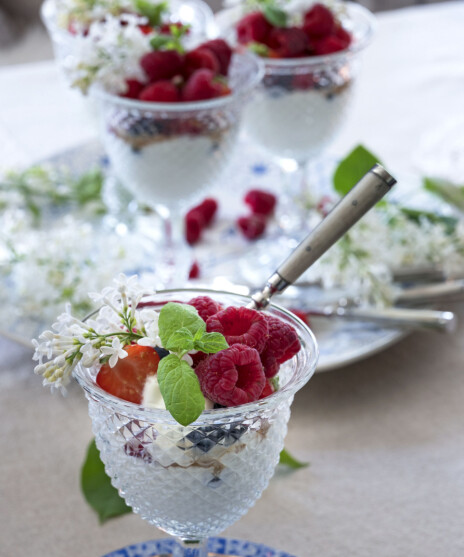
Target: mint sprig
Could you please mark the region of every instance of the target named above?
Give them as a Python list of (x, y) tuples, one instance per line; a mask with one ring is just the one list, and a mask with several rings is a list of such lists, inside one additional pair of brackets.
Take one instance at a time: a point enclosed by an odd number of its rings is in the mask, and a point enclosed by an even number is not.
[(358, 181), (377, 163), (381, 163), (380, 159), (374, 154), (368, 150), (362, 145), (358, 145), (338, 164), (333, 177), (333, 182), (336, 192), (343, 196), (347, 194)]
[(199, 350), (206, 353), (215, 353), (229, 347), (222, 333), (206, 333), (206, 324), (192, 305), (169, 302), (161, 309), (158, 324), (160, 337), (163, 347), (173, 353), (160, 361), (157, 374), (161, 393), (167, 409), (178, 423), (185, 426), (196, 420), (205, 408), (205, 399), (202, 393), (198, 379), (192, 368), (182, 359), (184, 355), (193, 350)]
[(162, 2), (158, 4), (154, 4), (147, 0), (135, 0), (134, 5), (137, 12), (148, 19), (150, 25), (154, 27), (159, 27), (162, 23), (162, 15), (167, 11), (168, 7), (168, 2)]
[(264, 16), (268, 22), (277, 27), (286, 27), (288, 19), (288, 14), (283, 10), (271, 4), (266, 4), (262, 11)]

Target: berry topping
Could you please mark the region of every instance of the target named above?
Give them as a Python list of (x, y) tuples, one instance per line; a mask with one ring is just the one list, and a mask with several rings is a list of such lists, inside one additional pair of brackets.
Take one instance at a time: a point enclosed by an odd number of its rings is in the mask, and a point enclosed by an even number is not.
[(195, 371), (199, 380), (202, 391), (205, 396), (214, 402), (226, 406), (235, 406), (258, 400), (265, 385), (265, 378), (258, 352), (253, 348), (241, 344), (237, 344), (208, 357), (199, 363)]
[(201, 238), (201, 234), (205, 224), (204, 219), (202, 212), (195, 208), (188, 211), (185, 217), (185, 234), (186, 240), (189, 245), (193, 245), (197, 243)]
[(196, 308), (201, 318), (205, 321), (210, 317), (214, 315), (223, 309), (222, 305), (207, 296), (199, 296), (189, 300), (188, 304)]
[(128, 354), (126, 358), (118, 360), (115, 366), (112, 369), (109, 364), (102, 365), (98, 373), (96, 380), (97, 384), (107, 392), (124, 400), (138, 404), (141, 404), (142, 400), (143, 390), (147, 377), (157, 373), (158, 365), (160, 358), (156, 351), (150, 347), (135, 345), (131, 345), (124, 347)]
[(250, 206), (251, 209), (254, 214), (259, 214), (264, 216), (268, 216), (273, 212), (276, 205), (277, 200), (276, 196), (269, 192), (263, 190), (257, 189), (253, 189), (248, 191), (244, 199), (245, 203)]
[(221, 332), (230, 346), (236, 344), (243, 344), (255, 348), (259, 353), (263, 349), (268, 338), (268, 326), (267, 321), (264, 315), (257, 311), (243, 307), (234, 307), (232, 306), (222, 310), (207, 319), (207, 332)]
[(296, 27), (282, 28), (275, 27), (270, 33), (268, 41), (268, 45), (278, 57), (289, 58), (301, 56), (305, 54), (308, 47), (308, 35), (301, 29)]
[[(265, 319), (268, 325), (269, 335), (267, 341), (261, 354), (261, 358), (265, 369), (266, 377), (273, 377), (277, 372), (279, 367), (274, 364), (281, 364), (293, 357), (301, 348), (297, 333), (293, 327), (272, 316), (266, 315)], [(272, 361), (275, 357), (275, 363)]]
[(230, 93), (230, 91), (225, 83), (218, 79), (214, 72), (209, 69), (199, 69), (192, 74), (185, 85), (183, 91), (183, 101), (195, 101), (206, 100), (226, 95)]
[(168, 50), (164, 51), (155, 51), (145, 54), (141, 59), (140, 64), (145, 72), (150, 82), (154, 82), (160, 80), (170, 79), (182, 73), (183, 65), (183, 57), (175, 50)]
[(226, 41), (222, 39), (216, 39), (205, 42), (199, 47), (208, 49), (213, 52), (219, 62), (220, 66), (219, 73), (227, 77), (230, 64), (233, 51)]
[(240, 44), (247, 44), (251, 42), (265, 43), (266, 45), (268, 36), (272, 29), (272, 27), (261, 12), (254, 12), (245, 16), (238, 22), (236, 30), (237, 32), (237, 39)]
[(266, 379), (266, 382), (262, 392), (259, 398), (260, 399), (266, 398), (267, 397), (271, 395), (275, 392), (274, 386), (272, 384), (269, 380), (270, 379)]
[(320, 38), (328, 36), (335, 31), (335, 20), (333, 14), (327, 7), (318, 3), (313, 5), (309, 11), (305, 14), (304, 19), (303, 28), (306, 34), (311, 38)]
[(126, 91), (123, 96), (127, 98), (137, 99), (142, 90), (144, 89), (145, 85), (139, 81), (134, 79), (127, 79), (126, 82)]
[(152, 102), (178, 102), (180, 99), (180, 95), (176, 86), (170, 80), (160, 80), (145, 87), (139, 96), (140, 100)]
[(189, 272), (188, 278), (191, 279), (196, 279), (200, 277), (200, 268), (199, 263), (195, 260), (192, 264), (190, 269)]
[(338, 26), (335, 32), (335, 36), (339, 39), (345, 44), (345, 48), (346, 48), (351, 44), (352, 38), (349, 32), (345, 30), (342, 26)]
[(252, 215), (239, 217), (236, 222), (239, 228), (242, 233), (247, 239), (252, 240), (259, 238), (264, 232), (266, 227), (266, 220), (264, 216), (259, 214), (254, 214)]
[(217, 74), (220, 70), (220, 64), (215, 54), (210, 49), (202, 47), (198, 47), (185, 55), (184, 68), (184, 74), (188, 79), (196, 70), (204, 68), (208, 69)]
[(334, 53), (343, 50), (348, 46), (346, 42), (336, 36), (331, 35), (314, 42), (314, 51), (316, 55), (325, 55)]

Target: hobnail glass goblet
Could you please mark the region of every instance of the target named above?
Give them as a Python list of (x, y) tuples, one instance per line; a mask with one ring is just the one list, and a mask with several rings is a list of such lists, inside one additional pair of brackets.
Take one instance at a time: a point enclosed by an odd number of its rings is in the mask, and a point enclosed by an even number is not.
[(352, 43), (347, 49), (329, 55), (281, 59), (264, 58), (265, 77), (253, 100), (246, 109), (244, 120), (246, 131), (251, 140), (260, 146), (275, 158), (283, 172), (286, 193), (292, 198), (301, 196), (305, 191), (304, 171), (308, 162), (319, 156), (336, 136), (350, 109), (354, 83), (358, 71), (361, 51), (369, 44), (374, 29), (374, 18), (367, 9), (347, 1), (340, 6), (340, 16), (344, 26), (352, 35)]
[[(204, 411), (195, 422), (186, 427), (179, 425), (166, 410), (149, 409), (113, 397), (98, 387), (95, 381), (97, 371), (77, 367), (75, 377), (85, 391), (89, 404), (89, 411), (97, 444), (106, 470), (114, 485), (136, 514), (179, 540), (173, 555), (177, 557), (207, 557), (207, 538), (219, 533), (240, 518), (258, 499), (272, 477), (282, 449), (294, 393), (305, 385), (314, 372), (318, 355), (314, 334), (293, 313), (272, 304), (266, 312), (295, 327), (302, 347), (298, 354), (280, 367), (280, 389), (267, 398), (237, 407), (225, 408)], [(224, 305), (245, 306), (250, 298), (234, 294), (197, 289), (182, 289), (158, 292), (151, 302), (186, 301), (195, 296), (206, 294)]]
[(96, 94), (100, 99), (101, 137), (115, 175), (138, 201), (153, 208), (163, 221), (164, 240), (158, 251), (156, 270), (162, 286), (174, 286), (173, 281), (185, 282), (189, 259), (182, 237), (181, 212), (192, 199), (215, 182), (229, 161), (238, 137), (244, 106), (262, 78), (263, 70), (261, 62), (250, 54), (233, 54), (229, 75), (229, 86), (232, 92), (228, 95), (208, 100), (192, 102), (164, 103), (147, 102), (128, 99), (100, 91)]

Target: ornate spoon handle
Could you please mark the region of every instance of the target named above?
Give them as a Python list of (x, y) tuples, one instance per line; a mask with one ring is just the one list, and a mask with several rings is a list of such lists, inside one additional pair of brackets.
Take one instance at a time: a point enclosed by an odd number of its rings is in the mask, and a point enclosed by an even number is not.
[(396, 181), (383, 167), (377, 164), (347, 193), (316, 228), (310, 232), (307, 236), (278, 268), (274, 274), (270, 277), (262, 291), (252, 296), (252, 301), (247, 307), (255, 309), (263, 309), (268, 305), (272, 296), (283, 291), (294, 282), (342, 236), (389, 191)]

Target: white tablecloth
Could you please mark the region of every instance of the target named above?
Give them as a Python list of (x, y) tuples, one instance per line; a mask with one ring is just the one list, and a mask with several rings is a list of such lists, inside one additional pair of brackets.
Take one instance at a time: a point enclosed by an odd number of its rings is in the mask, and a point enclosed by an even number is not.
[[(300, 557), (438, 557), (462, 557), (464, 553), (464, 380), (464, 326), (453, 337), (416, 333), (382, 354), (340, 370), (316, 376), (296, 398), (286, 446), (299, 458), (312, 462), (309, 468), (293, 473), (278, 473), (256, 506), (224, 534), (270, 544)], [(76, 387), (66, 400), (49, 394), (32, 373), (31, 353), (9, 342), (0, 341), (0, 556), (24, 555), (38, 557), (96, 557), (120, 546), (164, 535), (135, 516), (125, 516), (100, 527), (93, 512), (86, 505), (79, 491), (79, 470), (91, 432), (84, 399)], [(412, 155), (422, 137), (463, 112), (464, 87), (464, 4), (460, 2), (405, 10), (380, 15), (377, 37), (366, 54), (353, 113), (331, 151), (340, 155), (360, 141), (381, 156), (389, 169), (399, 175), (414, 171)], [(84, 123), (78, 101), (60, 85), (52, 62), (0, 70), (0, 167), (15, 162), (27, 164), (94, 137), (92, 126)]]

